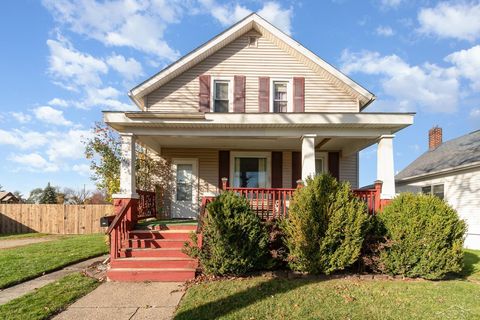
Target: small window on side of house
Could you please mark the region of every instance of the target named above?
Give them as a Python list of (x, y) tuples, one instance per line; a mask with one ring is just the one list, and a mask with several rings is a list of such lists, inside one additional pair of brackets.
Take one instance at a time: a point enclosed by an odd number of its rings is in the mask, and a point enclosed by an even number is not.
[(229, 111), (229, 88), (230, 82), (227, 80), (215, 80), (214, 83), (214, 90), (213, 94), (214, 98), (213, 112), (226, 113)]
[(444, 199), (444, 186), (443, 184), (439, 184), (437, 185), (433, 185), (433, 195), (441, 199)]
[(422, 187), (421, 190), (422, 193), (427, 195), (431, 195), (431, 186), (424, 186), (426, 187)]

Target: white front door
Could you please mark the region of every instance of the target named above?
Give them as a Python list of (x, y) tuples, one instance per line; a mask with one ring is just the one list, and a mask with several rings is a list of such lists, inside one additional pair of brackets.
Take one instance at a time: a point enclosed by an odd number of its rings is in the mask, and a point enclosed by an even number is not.
[(173, 159), (172, 164), (174, 184), (174, 191), (172, 205), (172, 218), (196, 218), (198, 213), (198, 159)]

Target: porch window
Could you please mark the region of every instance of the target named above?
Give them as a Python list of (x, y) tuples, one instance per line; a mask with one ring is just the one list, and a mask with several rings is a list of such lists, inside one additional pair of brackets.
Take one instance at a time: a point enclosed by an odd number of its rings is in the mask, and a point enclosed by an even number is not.
[(177, 164), (176, 181), (177, 188), (176, 201), (192, 201), (192, 164)]
[(213, 112), (225, 113), (229, 111), (230, 99), (229, 100), (230, 93), (229, 95), (230, 89), (230, 81), (226, 80), (214, 80), (214, 92), (213, 94), (214, 98)]
[(316, 152), (315, 155), (315, 171), (316, 175), (320, 175), (327, 172), (327, 157), (328, 157), (326, 152)]
[(288, 82), (286, 81), (273, 81), (273, 112), (278, 113), (283, 113), (288, 111)]
[(233, 184), (232, 187), (249, 188), (266, 188), (270, 187), (269, 177), (271, 156), (264, 152), (232, 152), (231, 157), (231, 175)]

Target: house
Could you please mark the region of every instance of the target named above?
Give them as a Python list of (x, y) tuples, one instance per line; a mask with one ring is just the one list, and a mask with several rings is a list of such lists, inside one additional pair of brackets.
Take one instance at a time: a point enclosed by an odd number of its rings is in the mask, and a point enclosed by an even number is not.
[(429, 149), (395, 176), (397, 192), (407, 191), (412, 192), (421, 192), (427, 194), (432, 194), (446, 200), (468, 224), (468, 229), (465, 242), (466, 248), (480, 249), (480, 129), (452, 140), (442, 142), (442, 128), (434, 127), (429, 132)]
[[(136, 191), (134, 161), (136, 144), (141, 144), (172, 165), (171, 193), (164, 203), (163, 211), (171, 218), (197, 218), (203, 200), (218, 193), (222, 188), (230, 188), (248, 197), (259, 212), (271, 218), (286, 212), (291, 194), (299, 181), (318, 173), (329, 172), (339, 180), (348, 181), (354, 189), (359, 187), (359, 151), (374, 144), (378, 144), (377, 161), (377, 179), (383, 183), (380, 200), (390, 200), (395, 194), (393, 151), (394, 134), (413, 123), (413, 113), (370, 113), (363, 111), (375, 99), (374, 95), (259, 16), (253, 13), (131, 90), (128, 95), (140, 110), (133, 112), (104, 112), (104, 121), (121, 135), (122, 143), (120, 194), (113, 195), (117, 206), (117, 219), (109, 228), (115, 235), (112, 258), (122, 257), (122, 247), (128, 234), (121, 230), (121, 217), (134, 220), (137, 201), (144, 208), (146, 191)], [(132, 279), (132, 275), (115, 276), (111, 272), (111, 279)], [(150, 279), (146, 274), (144, 278), (136, 272), (135, 279)]]
[(13, 193), (9, 192), (0, 192), (0, 202), (1, 204), (6, 203), (19, 203), (19, 200)]

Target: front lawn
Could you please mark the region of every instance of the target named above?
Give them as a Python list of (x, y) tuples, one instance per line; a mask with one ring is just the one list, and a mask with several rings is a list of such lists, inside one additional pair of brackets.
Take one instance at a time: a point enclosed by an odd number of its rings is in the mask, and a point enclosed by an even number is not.
[(98, 286), (99, 282), (91, 278), (86, 277), (77, 272), (64, 277), (58, 281), (49, 284), (33, 292), (20, 297), (0, 306), (0, 319), (19, 320), (27, 319), (34, 320), (46, 319), (55, 314), (61, 311), (76, 300), (90, 292)]
[(0, 250), (0, 288), (4, 288), (15, 284), (41, 275), (47, 272), (53, 271), (74, 263), (107, 253), (108, 249), (105, 243), (105, 236), (101, 234), (87, 235), (64, 236), (59, 239), (15, 248)]
[(480, 251), (468, 250), (466, 254), (464, 275), (466, 279), (443, 281), (422, 281), (337, 279), (326, 280), (321, 278), (299, 279), (294, 280), (279, 278), (257, 277), (204, 283), (191, 287), (183, 298), (175, 316), (176, 320), (194, 319), (361, 319), (480, 319), (480, 286), (476, 280), (480, 278)]

